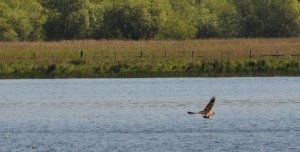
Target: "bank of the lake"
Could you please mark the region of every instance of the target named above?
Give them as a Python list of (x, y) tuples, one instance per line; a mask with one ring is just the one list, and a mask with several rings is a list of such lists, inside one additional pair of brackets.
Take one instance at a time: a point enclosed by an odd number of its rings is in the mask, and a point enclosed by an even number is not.
[(300, 76), (300, 38), (282, 38), (280, 39), (217, 39), (174, 41), (119, 41), (115, 40), (111, 41), (104, 40), (98, 41), (89, 40), (83, 41), (38, 42), (0, 42), (0, 78), (4, 79), (11, 78), (90, 78), (141, 77), (208, 77), (253, 76)]
[(50, 63), (52, 64), (41, 64), (34, 62), (1, 63), (0, 64), (0, 78), (5, 79), (10, 78), (117, 78), (140, 77), (221, 77), (244, 76), (300, 76), (300, 67), (298, 61), (290, 58), (278, 59), (270, 59), (255, 59), (227, 61), (221, 60), (206, 60), (190, 62), (186, 63), (182, 61), (173, 60), (159, 61), (154, 63), (150, 63), (144, 60), (133, 62), (123, 62), (119, 61), (111, 62), (102, 62), (88, 63), (83, 60), (78, 60), (60, 64)]

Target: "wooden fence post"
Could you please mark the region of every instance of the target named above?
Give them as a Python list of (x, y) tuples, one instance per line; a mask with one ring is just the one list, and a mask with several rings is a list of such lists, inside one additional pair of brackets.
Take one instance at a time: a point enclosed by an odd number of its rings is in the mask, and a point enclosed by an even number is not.
[(249, 53), (249, 58), (252, 59), (252, 50), (250, 50)]
[(116, 61), (117, 57), (117, 52), (115, 50), (114, 54), (114, 58)]
[(36, 53), (34, 51), (33, 56), (34, 61), (36, 58)]
[(143, 51), (141, 51), (140, 54), (140, 58), (143, 58)]
[(80, 55), (81, 59), (85, 60), (84, 59), (84, 51), (80, 51)]

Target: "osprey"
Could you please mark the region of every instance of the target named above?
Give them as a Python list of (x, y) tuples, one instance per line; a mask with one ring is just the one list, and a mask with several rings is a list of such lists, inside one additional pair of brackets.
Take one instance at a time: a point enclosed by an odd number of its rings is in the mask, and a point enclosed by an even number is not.
[(197, 112), (186, 112), (189, 114), (199, 114), (203, 115), (203, 118), (212, 118), (212, 116), (216, 113), (211, 111), (211, 110), (215, 102), (215, 97), (213, 96), (210, 100), (209, 102), (204, 109), (204, 110)]

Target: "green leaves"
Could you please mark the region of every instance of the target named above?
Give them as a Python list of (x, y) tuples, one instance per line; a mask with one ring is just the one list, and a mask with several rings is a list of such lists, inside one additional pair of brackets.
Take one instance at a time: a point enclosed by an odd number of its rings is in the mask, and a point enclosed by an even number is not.
[(47, 39), (53, 40), (70, 39), (82, 39), (87, 38), (90, 34), (90, 18), (88, 1), (86, 0), (49, 0), (44, 2), (44, 7), (48, 9), (48, 19), (45, 25), (46, 35)]
[(200, 5), (199, 8), (200, 15), (199, 16), (198, 34), (198, 38), (221, 37), (219, 38), (236, 37), (238, 34), (238, 15), (235, 7), (233, 3), (232, 3), (228, 0), (203, 0)]
[(0, 40), (35, 40), (42, 39), (43, 37), (43, 29), (42, 25), (45, 21), (46, 17), (42, 14), (43, 9), (39, 3), (35, 0), (15, 0), (7, 1), (9, 0), (4, 0), (0, 2)]
[(300, 36), (300, 0), (196, 0), (0, 0), (0, 41), (10, 41), (53, 40), (92, 39), (124, 39), (128, 40), (159, 39), (173, 39), (216, 38), (249, 37), (295, 37)]
[(197, 30), (194, 25), (190, 23), (183, 19), (179, 19), (181, 18), (175, 15), (177, 14), (169, 14), (169, 18), (162, 24), (160, 30), (159, 35), (158, 35), (160, 39), (174, 39), (178, 40), (187, 39), (191, 39), (196, 37), (196, 34)]
[(244, 1), (237, 1), (236, 3), (240, 16), (240, 35), (243, 37), (291, 37), (299, 35), (300, 29), (300, 24), (299, 19), (300, 15), (299, 6), (299, 2), (296, 0), (246, 0)]
[(112, 5), (108, 7), (103, 16), (103, 38), (114, 39), (131, 39), (135, 40), (144, 39), (148, 39), (153, 38), (158, 28), (158, 24), (156, 18), (160, 15), (155, 13), (151, 14), (150, 9), (150, 4), (145, 1), (124, 1), (112, 3)]

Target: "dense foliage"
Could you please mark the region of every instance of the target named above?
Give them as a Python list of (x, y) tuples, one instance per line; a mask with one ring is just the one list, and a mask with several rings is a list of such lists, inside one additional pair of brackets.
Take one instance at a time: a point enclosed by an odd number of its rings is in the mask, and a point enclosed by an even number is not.
[(256, 37), (296, 37), (300, 36), (300, 0), (186, 0), (0, 0), (0, 40), (5, 41), (12, 41), (19, 40), (23, 41), (42, 40), (59, 40), (82, 39), (131, 39), (135, 40), (148, 39), (183, 39), (206, 38)]

